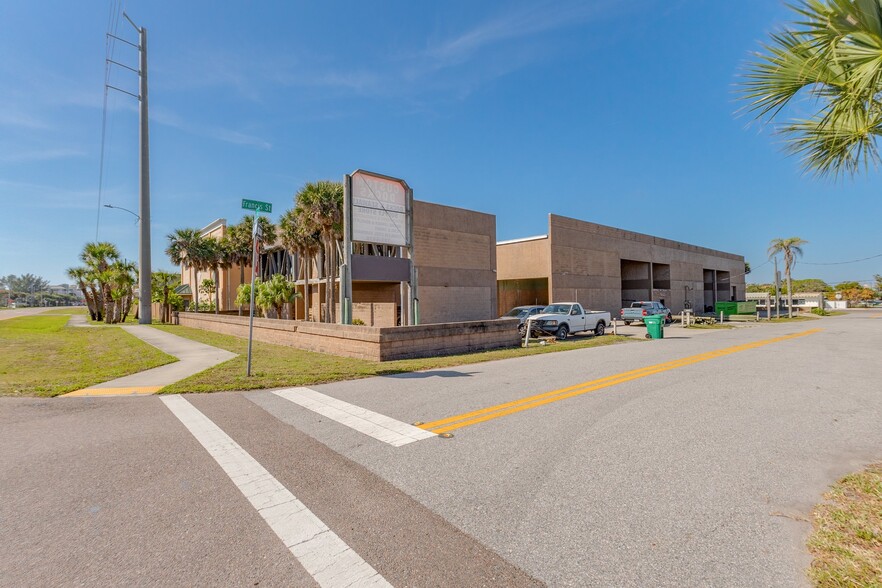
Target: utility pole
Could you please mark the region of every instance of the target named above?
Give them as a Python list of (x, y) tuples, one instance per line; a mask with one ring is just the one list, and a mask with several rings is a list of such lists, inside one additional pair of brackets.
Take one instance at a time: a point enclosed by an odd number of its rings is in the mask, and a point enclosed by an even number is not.
[(151, 303), (152, 295), (150, 199), (148, 106), (147, 45), (147, 28), (137, 26), (124, 11), (123, 15), (138, 33), (139, 41), (137, 45), (114, 35), (107, 33), (110, 37), (138, 49), (139, 53), (139, 68), (136, 69), (107, 58), (108, 63), (120, 66), (139, 75), (139, 94), (135, 94), (108, 84), (107, 87), (139, 99), (139, 213), (139, 253), (139, 304), (138, 315), (140, 324), (152, 324), (152, 308)]
[(147, 32), (145, 27), (137, 27), (126, 14), (127, 20), (139, 31), (139, 46), (140, 60), (139, 73), (140, 83), (139, 134), (140, 142), (139, 146), (140, 204), (139, 265), (139, 324), (152, 324), (152, 287), (150, 224), (150, 199), (149, 154), (147, 50)]

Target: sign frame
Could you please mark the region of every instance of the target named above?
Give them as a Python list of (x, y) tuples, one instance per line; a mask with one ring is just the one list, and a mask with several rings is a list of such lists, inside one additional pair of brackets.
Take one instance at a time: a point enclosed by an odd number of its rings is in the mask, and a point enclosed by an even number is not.
[[(352, 242), (361, 242), (399, 247), (399, 255), (403, 260), (406, 251), (409, 267), (409, 280), (401, 283), (402, 318), (401, 324), (419, 325), (419, 301), (417, 295), (417, 276), (414, 264), (413, 239), (413, 191), (405, 180), (359, 168), (344, 177), (344, 262), (341, 268), (340, 291), (341, 323), (352, 324)], [(376, 203), (363, 202), (355, 203), (353, 184), (357, 179), (373, 178), (375, 187), (387, 183), (398, 183), (403, 191), (403, 202), (395, 202), (390, 198), (386, 198), (370, 189), (370, 184), (364, 181)], [(380, 220), (374, 227), (374, 235), (367, 230), (363, 231), (354, 225), (360, 219), (354, 213), (355, 207), (377, 211), (373, 214)], [(374, 236), (379, 238), (364, 239), (369, 236)], [(382, 219), (384, 213), (388, 218)]]

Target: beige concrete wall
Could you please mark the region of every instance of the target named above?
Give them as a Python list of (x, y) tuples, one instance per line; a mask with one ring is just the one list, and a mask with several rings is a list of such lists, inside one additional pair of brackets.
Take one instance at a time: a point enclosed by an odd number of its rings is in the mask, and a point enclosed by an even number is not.
[(420, 319), (422, 324), (491, 319), (497, 315), (496, 292), (496, 223), (494, 215), (420, 201), (414, 201), (414, 260), (418, 273)]
[(497, 274), (498, 280), (510, 280), (540, 278), (550, 278), (551, 258), (550, 239), (546, 236), (502, 243), (497, 246)]
[[(517, 346), (519, 342), (516, 319), (495, 320), (385, 328), (255, 318), (253, 331), (255, 340), (317, 352), (376, 361), (383, 361), (461, 353)], [(244, 317), (183, 312), (179, 314), (179, 325), (213, 331), (244, 338), (248, 336), (248, 318)]]
[[(503, 285), (510, 281), (548, 278), (551, 301), (577, 301), (592, 309), (617, 313), (625, 297), (638, 296), (662, 301), (675, 312), (682, 310), (687, 299), (697, 311), (704, 307), (704, 269), (729, 273), (731, 283), (719, 283), (718, 296), (731, 296), (731, 286), (735, 286), (738, 298), (743, 299), (745, 294), (744, 259), (738, 255), (551, 214), (549, 218), (548, 237), (500, 243), (497, 247), (498, 278)], [(623, 278), (634, 283), (634, 289), (622, 292)], [(623, 259), (640, 263), (625, 264), (623, 276)]]
[(652, 288), (651, 296), (652, 300), (664, 300), (665, 304), (675, 312), (681, 311), (687, 298), (697, 310), (703, 305), (704, 269), (729, 272), (739, 300), (745, 296), (744, 260), (742, 256), (698, 246), (555, 215), (549, 215), (549, 233), (552, 263), (551, 270), (551, 284), (552, 298), (556, 300), (576, 300), (593, 309), (617, 312), (622, 303), (621, 284), (621, 259), (670, 265), (669, 288)]

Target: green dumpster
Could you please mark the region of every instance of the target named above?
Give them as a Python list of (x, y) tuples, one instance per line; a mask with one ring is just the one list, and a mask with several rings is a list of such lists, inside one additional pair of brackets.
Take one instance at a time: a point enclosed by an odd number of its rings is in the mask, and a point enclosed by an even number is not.
[(647, 328), (646, 338), (657, 339), (664, 339), (664, 327), (665, 315), (658, 314), (656, 315), (650, 315), (644, 317), (643, 321)]
[(738, 306), (737, 302), (717, 301), (715, 304), (715, 314), (718, 315), (722, 313), (725, 316), (733, 315), (738, 313)]

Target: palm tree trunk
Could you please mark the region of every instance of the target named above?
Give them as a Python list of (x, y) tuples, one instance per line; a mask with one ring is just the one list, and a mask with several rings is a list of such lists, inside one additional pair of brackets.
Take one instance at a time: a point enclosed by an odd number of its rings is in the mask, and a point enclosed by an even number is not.
[(195, 307), (195, 311), (199, 311), (198, 289), (198, 285), (196, 282), (198, 279), (198, 270), (194, 267), (191, 266), (192, 274), (191, 290), (193, 295), (193, 299)]
[(310, 269), (312, 260), (312, 256), (305, 256), (304, 260), (305, 264), (304, 271), (304, 321), (310, 321), (310, 295), (311, 287), (309, 283), (310, 273)]
[(219, 273), (217, 268), (214, 268), (215, 295), (215, 303), (216, 305), (215, 310), (215, 314), (219, 314)]
[(331, 301), (331, 322), (336, 324), (337, 320), (337, 240), (330, 234), (331, 248), (331, 293), (329, 297)]

